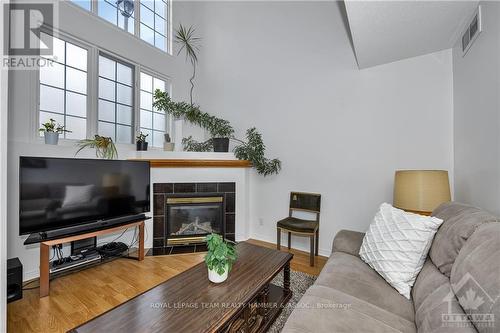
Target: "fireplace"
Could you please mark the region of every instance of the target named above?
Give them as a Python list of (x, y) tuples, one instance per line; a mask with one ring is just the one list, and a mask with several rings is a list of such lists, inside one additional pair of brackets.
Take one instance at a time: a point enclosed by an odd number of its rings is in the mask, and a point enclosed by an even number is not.
[[(236, 182), (201, 182), (199, 183), (153, 183), (153, 248), (151, 252), (154, 255), (159, 255), (183, 253), (190, 253), (198, 251), (206, 251), (206, 244), (202, 241), (206, 234), (211, 230), (220, 234), (227, 240), (235, 241), (236, 205)], [(216, 221), (217, 211), (221, 214), (220, 220)]]
[(184, 245), (204, 242), (205, 236), (211, 233), (216, 233), (224, 236), (224, 195), (219, 193), (207, 193), (209, 194), (169, 195), (166, 198), (165, 216), (166, 238), (167, 246), (180, 245)]

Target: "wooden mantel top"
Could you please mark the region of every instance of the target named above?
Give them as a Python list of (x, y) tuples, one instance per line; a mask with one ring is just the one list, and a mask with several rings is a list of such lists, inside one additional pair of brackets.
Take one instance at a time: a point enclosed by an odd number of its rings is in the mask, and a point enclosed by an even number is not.
[(242, 160), (232, 159), (228, 160), (220, 159), (169, 159), (147, 158), (132, 158), (129, 160), (136, 160), (149, 161), (152, 168), (203, 168), (201, 167), (210, 168), (248, 168), (252, 167), (251, 161), (246, 160)]

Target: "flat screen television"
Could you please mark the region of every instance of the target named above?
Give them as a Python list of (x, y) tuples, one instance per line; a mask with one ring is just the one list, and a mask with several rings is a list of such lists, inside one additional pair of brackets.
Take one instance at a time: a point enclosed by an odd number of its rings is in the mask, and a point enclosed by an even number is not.
[(140, 215), (149, 211), (150, 203), (150, 166), (148, 161), (136, 161), (60, 158), (30, 157), (21, 156), (20, 160), (19, 181), (20, 196), (19, 209), (19, 219), (20, 235), (39, 233), (44, 233), (57, 230), (68, 230), (68, 227), (82, 226), (102, 221), (125, 220), (127, 216)]

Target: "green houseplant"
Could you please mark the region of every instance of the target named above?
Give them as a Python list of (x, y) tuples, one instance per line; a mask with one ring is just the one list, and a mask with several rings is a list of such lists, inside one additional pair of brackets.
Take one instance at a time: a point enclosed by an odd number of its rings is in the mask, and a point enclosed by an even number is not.
[(220, 283), (226, 280), (232, 268), (232, 264), (236, 261), (237, 257), (236, 251), (234, 245), (223, 240), (222, 236), (212, 233), (206, 237), (208, 251), (205, 257), (205, 262), (208, 269), (208, 276), (209, 280), (215, 283)]
[(165, 112), (177, 118), (182, 119), (194, 125), (196, 125), (208, 131), (213, 138), (203, 142), (197, 142), (191, 137), (183, 139), (184, 149), (190, 151), (211, 151), (214, 147), (214, 139), (221, 138), (231, 139), (238, 144), (234, 150), (235, 155), (238, 159), (251, 161), (253, 166), (259, 174), (266, 176), (273, 174), (278, 174), (281, 169), (281, 161), (278, 159), (269, 159), (265, 157), (265, 152), (266, 148), (261, 135), (256, 128), (251, 128), (246, 131), (246, 140), (241, 140), (234, 137), (234, 130), (229, 121), (222, 119), (201, 111), (199, 107), (185, 102), (174, 102), (166, 91), (155, 90), (153, 106), (158, 110)]
[(92, 148), (96, 150), (96, 156), (100, 158), (107, 159), (114, 159), (118, 157), (117, 149), (111, 137), (104, 137), (99, 135), (95, 135), (93, 139), (88, 139), (80, 140), (77, 145), (79, 148), (75, 154), (76, 155), (82, 150), (86, 148)]
[(193, 99), (194, 81), (196, 74), (196, 67), (198, 60), (197, 52), (199, 51), (199, 43), (202, 38), (195, 36), (195, 29), (192, 25), (188, 28), (180, 24), (178, 29), (175, 32), (175, 38), (174, 36), (175, 43), (179, 45), (177, 55), (184, 51), (187, 60), (189, 60), (192, 66), (193, 70), (192, 75), (189, 80), (191, 86), (190, 89), (190, 104), (193, 105)]
[(146, 140), (146, 139), (149, 134), (145, 134), (141, 132), (140, 133), (136, 138), (136, 150), (139, 151), (147, 151), (148, 147), (148, 143)]
[(39, 131), (44, 133), (45, 144), (56, 145), (58, 144), (59, 136), (59, 135), (64, 133), (66, 132), (70, 133), (72, 132), (68, 130), (62, 125), (61, 125), (51, 118), (48, 122), (43, 123), (41, 129), (40, 127)]

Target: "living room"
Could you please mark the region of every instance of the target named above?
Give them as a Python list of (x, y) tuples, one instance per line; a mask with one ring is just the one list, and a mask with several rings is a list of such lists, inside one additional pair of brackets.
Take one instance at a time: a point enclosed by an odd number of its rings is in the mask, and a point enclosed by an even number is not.
[(4, 53), (0, 70), (1, 145), (0, 212), (1, 261), (0, 332), (160, 331), (327, 332), (500, 332), (500, 231), (499, 150), (498, 142), (500, 3), (478, 1), (190, 1), (158, 0), (2, 1)]

